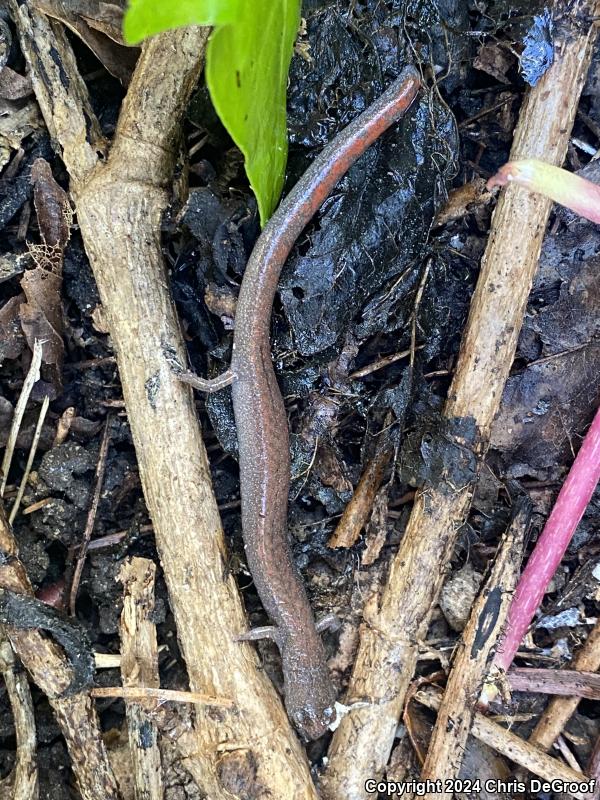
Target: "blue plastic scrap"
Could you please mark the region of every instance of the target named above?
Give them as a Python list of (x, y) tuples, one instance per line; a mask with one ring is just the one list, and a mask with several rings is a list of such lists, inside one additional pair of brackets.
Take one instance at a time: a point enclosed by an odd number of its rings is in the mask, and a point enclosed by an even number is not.
[(523, 39), (524, 48), (520, 60), (520, 69), (525, 81), (531, 86), (535, 86), (540, 79), (553, 63), (554, 56), (553, 23), (550, 11), (546, 7), (542, 14), (534, 16), (533, 24)]

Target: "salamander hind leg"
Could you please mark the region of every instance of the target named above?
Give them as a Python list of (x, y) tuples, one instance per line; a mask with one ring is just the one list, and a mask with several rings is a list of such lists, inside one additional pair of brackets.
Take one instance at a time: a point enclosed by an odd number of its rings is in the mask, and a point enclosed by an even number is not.
[(174, 348), (170, 345), (163, 342), (162, 346), (163, 354), (172, 372), (181, 381), (200, 391), (207, 393), (212, 393), (220, 390), (232, 384), (235, 380), (236, 376), (232, 369), (228, 369), (220, 375), (211, 379), (202, 378), (190, 370), (184, 368), (180, 361)]

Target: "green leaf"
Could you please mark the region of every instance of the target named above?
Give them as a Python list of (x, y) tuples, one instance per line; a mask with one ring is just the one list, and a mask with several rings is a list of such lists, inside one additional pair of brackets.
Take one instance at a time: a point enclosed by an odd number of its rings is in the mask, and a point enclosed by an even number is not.
[(129, 44), (136, 44), (145, 38), (169, 29), (189, 25), (201, 25), (210, 26), (235, 22), (239, 18), (241, 5), (253, 5), (253, 0), (130, 0), (124, 19), (123, 26), (124, 39)]
[(257, 199), (261, 221), (263, 226), (276, 206), (283, 186), (287, 156), (286, 101), (287, 75), (299, 24), (301, 0), (162, 0), (131, 0), (124, 19), (124, 38), (130, 44), (170, 28), (193, 24), (216, 26), (208, 43), (206, 58), (206, 78), (212, 101), (221, 120), (244, 156), (247, 175)]
[(206, 78), (212, 101), (220, 118), (245, 158), (246, 173), (257, 199), (261, 222), (263, 226), (276, 206), (283, 186), (287, 156), (286, 95), (288, 70), (300, 21), (300, 0), (243, 0), (235, 23), (217, 28), (212, 34), (208, 44), (206, 62)]

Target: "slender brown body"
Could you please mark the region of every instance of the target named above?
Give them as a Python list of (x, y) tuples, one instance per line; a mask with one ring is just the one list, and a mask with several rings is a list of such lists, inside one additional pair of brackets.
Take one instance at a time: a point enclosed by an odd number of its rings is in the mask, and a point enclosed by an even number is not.
[(276, 634), (282, 657), (286, 708), (297, 729), (307, 738), (315, 738), (323, 734), (334, 717), (335, 694), (328, 670), (324, 650), (303, 585), (294, 563), (288, 538), (287, 509), (290, 474), (287, 416), (272, 366), (269, 337), (272, 306), (281, 270), (298, 236), (341, 178), (366, 149), (408, 109), (419, 88), (419, 78), (414, 68), (408, 67), (392, 85), (370, 107), (351, 123), (321, 152), (266, 225), (250, 257), (242, 282), (236, 313), (232, 368), (235, 378), (232, 389), (239, 450), (243, 537), (249, 566), (262, 603), (276, 627)]

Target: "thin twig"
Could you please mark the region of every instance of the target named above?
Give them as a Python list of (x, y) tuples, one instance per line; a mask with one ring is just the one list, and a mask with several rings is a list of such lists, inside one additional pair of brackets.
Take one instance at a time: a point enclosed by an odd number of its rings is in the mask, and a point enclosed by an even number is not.
[(416, 343), (417, 339), (418, 310), (420, 306), (431, 266), (431, 260), (428, 260), (424, 270), (418, 287), (412, 314), (410, 353), (410, 364), (411, 375), (414, 369), (415, 357), (418, 348)]
[(0, 486), (0, 497), (4, 496), (7, 480), (12, 458), (23, 416), (33, 387), (40, 377), (40, 371), (43, 348), (43, 342), (35, 339), (31, 363), (27, 374), (18, 400), (15, 409), (1, 469), (2, 469), (2, 480)]
[[(382, 357), (371, 363), (353, 372), (349, 376), (350, 379), (357, 379), (365, 377), (394, 363), (404, 358), (408, 357), (411, 353), (411, 349), (407, 349), (394, 354)], [(423, 345), (419, 345), (418, 349), (422, 349)]]
[(327, 543), (329, 548), (348, 548), (354, 545), (357, 540), (373, 509), (373, 502), (383, 480), (387, 466), (394, 452), (394, 443), (384, 431), (378, 440), (376, 450), (373, 456), (369, 461), (349, 502), (346, 507), (334, 532)]
[(12, 524), (18, 512), (20, 505), (32, 467), (42, 431), (43, 425), (49, 406), (49, 397), (45, 395), (40, 411), (34, 435), (25, 469), (22, 477), (14, 503), (9, 516), (9, 524)]
[(75, 616), (76, 601), (81, 577), (87, 554), (89, 544), (95, 523), (105, 471), (110, 437), (110, 426), (113, 418), (108, 414), (105, 424), (104, 431), (100, 447), (95, 475), (96, 479), (93, 496), (86, 522), (85, 528), (77, 558), (69, 595), (69, 606), (71, 616)]
[(577, 760), (569, 747), (564, 737), (561, 734), (556, 741), (555, 746), (569, 766), (574, 770), (583, 774), (583, 771)]
[(119, 698), (127, 700), (136, 700), (141, 701), (150, 699), (155, 700), (159, 703), (170, 702), (211, 706), (222, 708), (233, 708), (235, 704), (232, 700), (220, 697), (215, 697), (202, 693), (146, 687), (98, 687), (91, 690), (91, 696), (97, 698)]
[(121, 663), (121, 654), (111, 654), (96, 652), (94, 655), (96, 669), (120, 669)]

